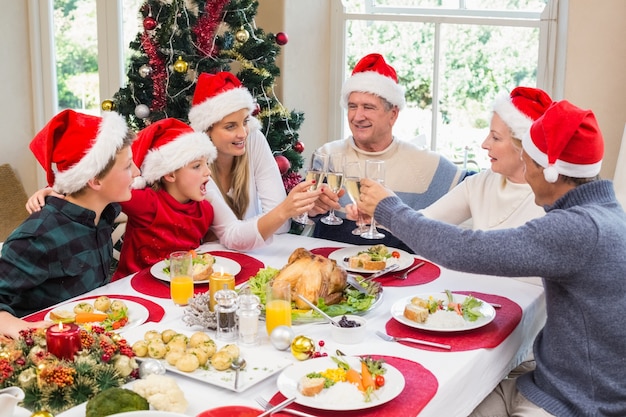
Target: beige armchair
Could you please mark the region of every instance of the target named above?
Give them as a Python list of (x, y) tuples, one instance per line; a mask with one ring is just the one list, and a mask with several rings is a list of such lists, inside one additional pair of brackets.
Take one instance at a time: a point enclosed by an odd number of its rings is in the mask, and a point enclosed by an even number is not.
[(9, 164), (0, 165), (0, 241), (4, 241), (16, 227), (22, 223), (29, 215), (25, 207), (28, 197), (22, 184)]

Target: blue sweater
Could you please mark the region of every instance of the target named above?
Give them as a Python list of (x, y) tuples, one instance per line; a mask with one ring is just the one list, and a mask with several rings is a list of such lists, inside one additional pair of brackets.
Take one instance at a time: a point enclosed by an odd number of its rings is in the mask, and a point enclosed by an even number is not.
[(600, 180), (576, 187), (546, 209), (546, 215), (517, 228), (492, 231), (465, 230), (426, 218), (405, 205), (396, 197), (385, 198), (377, 206), (374, 217), (417, 253), (450, 269), (483, 274), (514, 277), (541, 276), (544, 284), (547, 309), (547, 322), (533, 344), (537, 369), (518, 378), (517, 387), (526, 398), (555, 416), (626, 416), (626, 326), (624, 320), (626, 313), (626, 214), (616, 199), (612, 183), (606, 180)]

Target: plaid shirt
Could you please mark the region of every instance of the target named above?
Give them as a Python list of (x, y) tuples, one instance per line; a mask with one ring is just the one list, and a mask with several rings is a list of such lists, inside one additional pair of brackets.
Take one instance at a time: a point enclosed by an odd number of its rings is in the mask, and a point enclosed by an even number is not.
[(94, 225), (95, 213), (62, 199), (48, 197), (41, 211), (33, 214), (28, 218), (11, 234), (3, 245), (0, 260), (0, 309), (10, 312), (18, 317), (23, 316), (85, 293), (109, 282), (109, 269), (112, 259), (112, 248), (111, 235), (113, 222), (120, 210), (119, 204), (109, 204), (103, 212), (98, 225)]

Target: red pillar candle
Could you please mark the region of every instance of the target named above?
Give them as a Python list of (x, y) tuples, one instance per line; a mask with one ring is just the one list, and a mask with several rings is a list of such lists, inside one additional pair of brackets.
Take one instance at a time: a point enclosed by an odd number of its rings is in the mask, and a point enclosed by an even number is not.
[(74, 324), (68, 324), (58, 323), (48, 328), (46, 332), (46, 342), (48, 351), (60, 359), (73, 360), (74, 354), (81, 350), (80, 328)]

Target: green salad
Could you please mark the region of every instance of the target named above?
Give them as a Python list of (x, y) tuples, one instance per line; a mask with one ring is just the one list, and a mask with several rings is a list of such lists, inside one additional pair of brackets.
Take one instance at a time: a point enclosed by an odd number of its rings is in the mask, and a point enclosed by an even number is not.
[[(321, 297), (316, 304), (321, 310), (332, 316), (340, 316), (346, 314), (358, 314), (369, 310), (375, 302), (378, 297), (374, 295), (364, 294), (348, 286), (344, 291), (344, 298), (340, 303), (331, 305), (326, 305)], [(266, 301), (265, 289), (267, 284), (278, 274), (279, 270), (271, 267), (267, 267), (259, 270), (255, 276), (250, 278), (247, 284), (251, 292), (259, 297), (262, 306), (264, 306)], [(292, 300), (292, 321), (299, 321), (316, 320), (321, 318), (321, 315), (313, 310), (304, 310), (296, 309)]]

